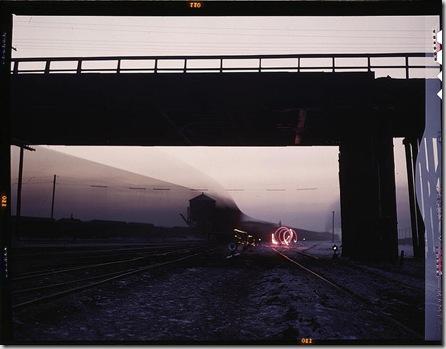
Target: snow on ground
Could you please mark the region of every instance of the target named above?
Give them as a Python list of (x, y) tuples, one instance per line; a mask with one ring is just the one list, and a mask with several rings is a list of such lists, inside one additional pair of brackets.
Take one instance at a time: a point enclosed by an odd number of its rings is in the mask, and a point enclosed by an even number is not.
[[(424, 264), (410, 257), (410, 254), (405, 254), (405, 258), (402, 263), (390, 264), (368, 263), (369, 264), (349, 262), (349, 265), (353, 266), (362, 270), (372, 272), (408, 284), (413, 287), (422, 288), (424, 287)], [(333, 243), (330, 241), (310, 241), (300, 241), (293, 248), (308, 255), (317, 257), (324, 260), (331, 259), (333, 256)], [(404, 245), (403, 248), (411, 249), (410, 245)], [(340, 249), (340, 242), (335, 243)], [(346, 263), (346, 260), (341, 260)]]
[[(302, 251), (306, 251), (311, 254), (322, 257), (331, 257), (333, 253), (332, 247), (335, 243), (341, 252), (342, 248), (342, 244), (339, 240), (334, 243), (330, 241), (315, 241), (307, 240), (303, 241), (298, 241), (298, 246)], [(403, 244), (399, 244), (399, 252), (404, 251), (405, 257), (413, 257), (412, 247), (411, 245)]]
[[(356, 299), (329, 287), (325, 283), (282, 259), (268, 245), (229, 259), (225, 258), (226, 250), (189, 261), (180, 266), (146, 273), (117, 281), (64, 298), (53, 303), (15, 314), (15, 339), (23, 341), (102, 341), (169, 341), (184, 342), (197, 341), (230, 342), (274, 341), (298, 344), (301, 338), (311, 338), (315, 340), (342, 339), (409, 339), (413, 334), (383, 318), (371, 308)], [(334, 277), (353, 288), (357, 279), (361, 285), (354, 290), (373, 299), (381, 297), (386, 293), (380, 293), (383, 280), (377, 280), (373, 274), (363, 274), (348, 266), (340, 266)], [(326, 246), (318, 244), (306, 252), (326, 252)], [(327, 274), (327, 264), (318, 267)], [(307, 242), (309, 247), (317, 243)], [(393, 290), (389, 281), (389, 291)]]

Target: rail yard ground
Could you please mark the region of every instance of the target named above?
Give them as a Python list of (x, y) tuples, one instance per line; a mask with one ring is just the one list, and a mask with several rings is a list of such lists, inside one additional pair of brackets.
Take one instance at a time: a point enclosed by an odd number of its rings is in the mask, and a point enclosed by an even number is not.
[[(361, 340), (410, 341), (422, 339), (424, 328), (424, 284), (422, 264), (407, 258), (403, 264), (387, 265), (360, 264), (342, 259), (331, 259), (330, 243), (305, 241), (291, 248), (264, 245), (249, 249), (238, 256), (227, 258), (227, 251), (224, 247), (183, 246), (177, 254), (153, 254), (146, 259), (140, 250), (136, 257), (129, 258), (130, 251), (114, 259), (125, 260), (141, 257), (136, 264), (121, 266), (121, 273), (130, 270), (142, 270), (94, 286), (13, 310), (15, 341), (22, 343), (36, 342), (121, 341), (172, 343), (211, 342), (227, 343), (261, 342), (299, 344), (302, 339), (312, 339), (313, 343), (330, 340)], [(76, 278), (83, 280), (100, 276), (85, 268), (77, 271)], [(141, 269), (154, 262), (181, 260), (146, 270)], [(110, 274), (114, 272), (109, 265), (101, 266), (101, 273)], [(59, 281), (64, 280), (62, 272), (56, 275)], [(45, 283), (54, 283), (47, 274)], [(43, 288), (38, 295), (51, 290)], [(16, 291), (24, 287), (17, 283)], [(164, 253), (169, 252), (169, 248), (165, 247)], [(106, 263), (111, 260), (108, 253)], [(41, 283), (36, 287), (47, 287)]]

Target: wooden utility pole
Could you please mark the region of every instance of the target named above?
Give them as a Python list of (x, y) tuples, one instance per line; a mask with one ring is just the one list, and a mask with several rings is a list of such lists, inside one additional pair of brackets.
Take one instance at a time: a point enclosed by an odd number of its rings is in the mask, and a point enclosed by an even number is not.
[(18, 176), (17, 197), (16, 211), (15, 228), (16, 237), (19, 239), (19, 228), (21, 213), (21, 196), (22, 190), (23, 170), (24, 150), (35, 151), (35, 149), (23, 144), (19, 144), (18, 147), (20, 147), (19, 167)]
[(54, 175), (53, 180), (53, 187), (52, 196), (51, 213), (51, 219), (54, 219), (54, 205), (55, 195), (56, 181), (56, 177), (58, 176)]
[(335, 236), (334, 233), (335, 229), (334, 231), (334, 225), (335, 211), (332, 211), (332, 241), (334, 244), (334, 239), (335, 241), (334, 236)]

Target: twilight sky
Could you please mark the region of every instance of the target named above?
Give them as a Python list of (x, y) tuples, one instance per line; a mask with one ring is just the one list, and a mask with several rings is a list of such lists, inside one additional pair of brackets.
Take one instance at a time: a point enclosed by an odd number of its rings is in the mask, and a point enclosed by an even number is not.
[[(148, 55), (321, 53), (430, 52), (432, 29), (438, 29), (438, 20), (434, 17), (200, 17), (59, 17), (19, 16), (14, 18), (13, 46), (18, 50), (12, 52), (14, 57)], [(337, 211), (336, 226), (340, 225), (339, 210), (338, 147), (223, 148), (195, 147), (191, 148), (179, 147), (59, 147), (48, 148), (144, 176), (152, 177), (189, 187), (215, 186), (218, 190), (239, 189), (244, 190), (227, 192), (245, 213), (253, 217), (319, 231), (326, 230), (332, 210)], [(395, 141), (396, 171), (397, 186), (404, 188), (406, 184), (404, 154), (400, 139)], [(400, 221), (407, 225), (403, 212), (407, 210), (404, 190), (399, 190), (399, 205)], [(396, 69), (376, 70), (376, 76), (403, 77), (403, 72)], [(400, 61), (376, 60), (381, 64), (400, 64)], [(423, 76), (422, 70), (413, 70), (411, 76)], [(73, 168), (72, 177), (78, 175)], [(25, 179), (28, 170), (25, 165)], [(351, 64), (347, 59), (344, 64)], [(434, 75), (433, 71), (426, 74)]]

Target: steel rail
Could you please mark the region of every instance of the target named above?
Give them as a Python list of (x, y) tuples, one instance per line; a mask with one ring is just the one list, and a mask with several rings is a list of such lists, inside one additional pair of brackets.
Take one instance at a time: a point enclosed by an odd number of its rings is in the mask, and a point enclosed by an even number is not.
[(321, 280), (333, 287), (341, 291), (344, 291), (344, 289), (333, 282), (331, 281), (319, 274), (304, 266), (298, 262), (290, 258), (281, 252), (274, 248), (273, 249), (274, 251), (290, 262), (296, 265), (300, 268), (306, 271)]
[[(384, 280), (392, 282), (398, 284), (416, 291), (420, 291), (422, 289), (421, 288), (410, 285), (405, 282), (389, 277), (367, 268), (356, 264), (352, 264), (344, 260), (339, 260), (342, 266), (355, 270), (355, 269), (358, 270), (363, 271), (371, 275), (376, 276)], [(292, 251), (295, 252), (306, 257), (317, 260), (320, 262), (321, 258), (317, 256), (307, 253), (303, 252), (309, 249), (307, 249), (303, 251), (295, 250)]]
[(30, 292), (43, 290), (51, 288), (54, 288), (71, 284), (92, 280), (108, 276), (115, 275), (116, 275), (123, 272), (121, 271), (117, 271), (109, 273), (100, 275), (98, 275), (86, 278), (79, 279), (63, 282), (41, 286), (27, 288), (25, 289), (20, 289), (12, 291), (11, 294), (15, 295), (18, 294), (26, 293)]
[(423, 335), (405, 325), (399, 321), (390, 316), (385, 313), (380, 309), (377, 309), (377, 306), (372, 302), (366, 298), (358, 294), (344, 286), (336, 283), (319, 274), (304, 266), (298, 262), (290, 258), (281, 252), (274, 248), (272, 249), (281, 256), (295, 265), (321, 280), (327, 284), (340, 291), (348, 294), (352, 297), (356, 299), (370, 307), (374, 308), (375, 312), (379, 313), (379, 315), (408, 332), (412, 334), (418, 338), (423, 338)]
[(127, 246), (128, 248), (97, 249), (82, 249), (85, 247), (69, 246), (77, 249), (81, 249), (83, 250), (77, 251), (72, 250), (68, 251), (50, 252), (24, 253), (20, 254), (20, 253), (13, 255), (16, 257), (48, 256), (62, 255), (66, 256), (68, 254), (87, 254), (108, 253), (123, 252), (128, 251), (137, 253), (138, 251), (153, 250), (168, 248), (183, 247), (198, 247), (207, 241), (199, 241), (197, 242), (171, 243), (155, 244), (151, 244), (140, 246), (136, 245), (135, 247)]
[[(40, 286), (32, 287), (24, 289), (20, 289), (12, 291), (11, 294), (18, 294), (42, 290), (50, 288), (53, 288), (75, 283), (92, 280), (100, 278), (107, 276), (114, 275), (121, 273), (122, 273), (122, 269), (121, 271), (115, 271), (110, 273), (97, 275), (86, 278), (78, 279), (52, 284)], [(173, 251), (160, 255), (167, 255), (176, 252), (180, 253), (179, 254), (187, 252), (191, 252), (191, 250), (176, 250), (178, 251)], [(135, 270), (137, 269), (132, 269)]]
[(162, 256), (170, 254), (177, 252), (189, 251), (191, 250), (178, 250), (174, 251), (171, 251), (163, 253), (151, 254), (133, 258), (115, 261), (91, 264), (56, 270), (38, 271), (29, 273), (21, 274), (11, 279), (13, 281), (17, 281), (51, 275), (86, 269), (116, 264), (122, 264), (136, 261), (146, 259), (151, 257)]
[(200, 252), (190, 255), (182, 257), (172, 260), (164, 262), (153, 264), (142, 268), (130, 270), (115, 276), (96, 282), (62, 291), (36, 298), (13, 305), (12, 304), (12, 309), (16, 310), (27, 306), (39, 303), (44, 301), (61, 297), (69, 294), (87, 289), (93, 287), (101, 285), (108, 282), (128, 276), (136, 274), (150, 269), (175, 263), (191, 258), (204, 253), (205, 252)]
[(303, 251), (295, 250), (296, 253), (297, 251), (297, 253), (306, 257), (311, 258), (317, 260), (321, 259), (317, 256), (312, 255), (305, 252), (307, 250)]

